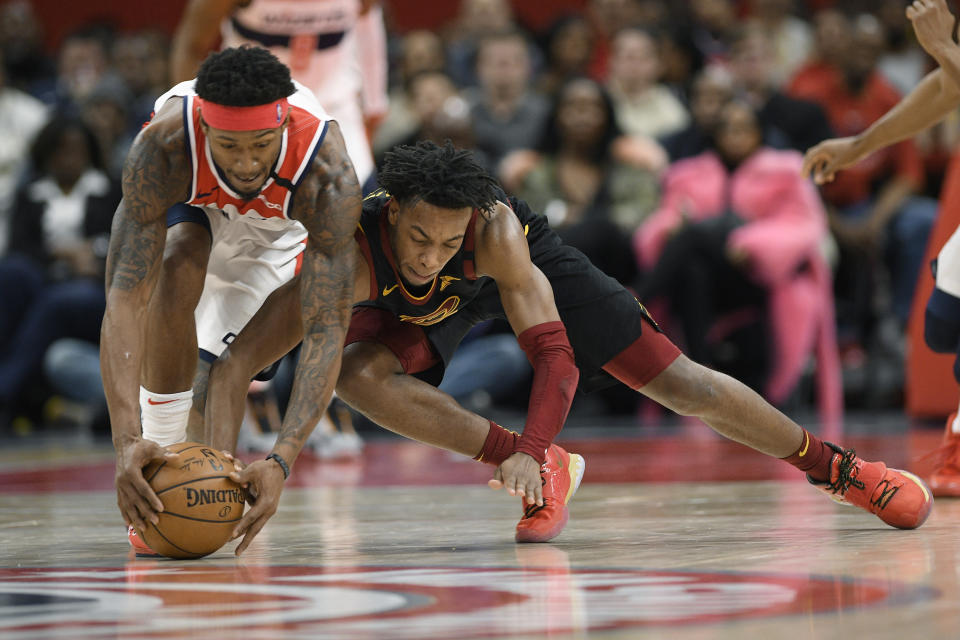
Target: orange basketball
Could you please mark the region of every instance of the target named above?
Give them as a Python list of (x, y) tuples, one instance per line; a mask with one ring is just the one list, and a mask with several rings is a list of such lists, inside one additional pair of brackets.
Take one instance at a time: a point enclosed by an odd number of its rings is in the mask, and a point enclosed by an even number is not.
[(227, 542), (234, 527), (243, 515), (247, 494), (245, 489), (228, 478), (228, 474), (234, 470), (233, 463), (219, 451), (201, 443), (185, 442), (167, 448), (179, 454), (178, 460), (152, 463), (143, 469), (144, 477), (164, 504), (164, 511), (159, 514), (159, 522), (155, 525), (148, 522), (148, 530), (141, 532), (143, 540), (155, 552), (172, 558), (189, 559), (202, 557), (219, 549)]

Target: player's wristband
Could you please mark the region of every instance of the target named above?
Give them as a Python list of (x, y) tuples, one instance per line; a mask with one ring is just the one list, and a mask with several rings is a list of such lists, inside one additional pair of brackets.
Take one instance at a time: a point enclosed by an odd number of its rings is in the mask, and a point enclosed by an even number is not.
[(290, 470), (288, 464), (284, 461), (282, 457), (276, 453), (271, 453), (264, 459), (269, 460), (274, 460), (281, 468), (284, 475), (285, 480), (290, 476)]
[(534, 369), (534, 374), (526, 424), (515, 451), (528, 454), (542, 464), (545, 458), (545, 452), (561, 429), (571, 406), (579, 378), (579, 372), (575, 363), (575, 356), (568, 339), (564, 325), (559, 321), (552, 321), (530, 327), (518, 336), (518, 343), (526, 354)]

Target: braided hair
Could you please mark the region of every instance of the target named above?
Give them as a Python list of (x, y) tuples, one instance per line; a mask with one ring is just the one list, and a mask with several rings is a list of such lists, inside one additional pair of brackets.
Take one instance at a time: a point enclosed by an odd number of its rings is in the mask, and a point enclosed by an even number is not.
[(420, 141), (413, 145), (403, 145), (395, 147), (385, 154), (382, 166), (378, 171), (378, 180), (381, 186), (404, 207), (412, 205), (421, 200), (437, 207), (453, 209), (475, 207), (488, 216), (498, 199), (500, 189), (495, 179), (475, 160), (471, 151), (455, 148), (448, 139), (442, 147), (430, 141)]

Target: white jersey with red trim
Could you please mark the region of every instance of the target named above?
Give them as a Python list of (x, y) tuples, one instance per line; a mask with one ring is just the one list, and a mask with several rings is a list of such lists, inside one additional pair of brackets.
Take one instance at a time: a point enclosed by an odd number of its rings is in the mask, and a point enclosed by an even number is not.
[(177, 84), (154, 104), (156, 113), (170, 99), (180, 99), (186, 144), (192, 167), (191, 191), (184, 208), (197, 212), (197, 219), (189, 218), (188, 222), (206, 223), (212, 239), (203, 291), (195, 311), (198, 342), (203, 357), (216, 358), (253, 316), (270, 293), (294, 276), (302, 259), (307, 233), (303, 225), (289, 216), (293, 193), (306, 176), (329, 127), (329, 117), (306, 87), (295, 82), (296, 92), (289, 97), (290, 121), (283, 135), (280, 153), (270, 178), (256, 198), (245, 201), (229, 186), (212, 160), (208, 142), (202, 131), (194, 86), (195, 80)]
[(194, 206), (216, 209), (231, 220), (235, 219), (272, 229), (290, 225), (290, 210), (294, 192), (306, 176), (328, 129), (329, 117), (308, 89), (294, 82), (297, 91), (287, 98), (290, 106), (290, 121), (283, 133), (280, 152), (270, 176), (256, 198), (249, 200), (242, 199), (227, 182), (213, 160), (208, 141), (202, 130), (199, 107), (194, 89), (195, 79), (177, 85), (158, 99), (155, 106), (155, 112), (171, 97), (183, 97), (182, 112), (187, 145), (192, 167), (191, 193), (185, 203)]

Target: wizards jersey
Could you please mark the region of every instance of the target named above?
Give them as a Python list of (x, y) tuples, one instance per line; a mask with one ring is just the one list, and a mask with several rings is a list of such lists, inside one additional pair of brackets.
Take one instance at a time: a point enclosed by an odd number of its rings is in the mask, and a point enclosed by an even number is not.
[[(280, 152), (270, 176), (255, 199), (243, 200), (228, 183), (221, 171), (214, 163), (208, 142), (202, 130), (199, 109), (194, 88), (195, 79), (177, 85), (158, 99), (154, 111), (158, 111), (169, 98), (181, 96), (185, 139), (192, 169), (190, 194), (185, 203), (194, 206), (215, 209), (231, 220), (236, 219), (259, 226), (275, 229), (292, 224), (289, 215), (294, 192), (307, 175), (328, 128), (329, 118), (310, 91), (295, 82), (296, 92), (288, 97), (290, 108), (290, 121), (283, 133)], [(278, 125), (285, 115), (278, 113)]]

